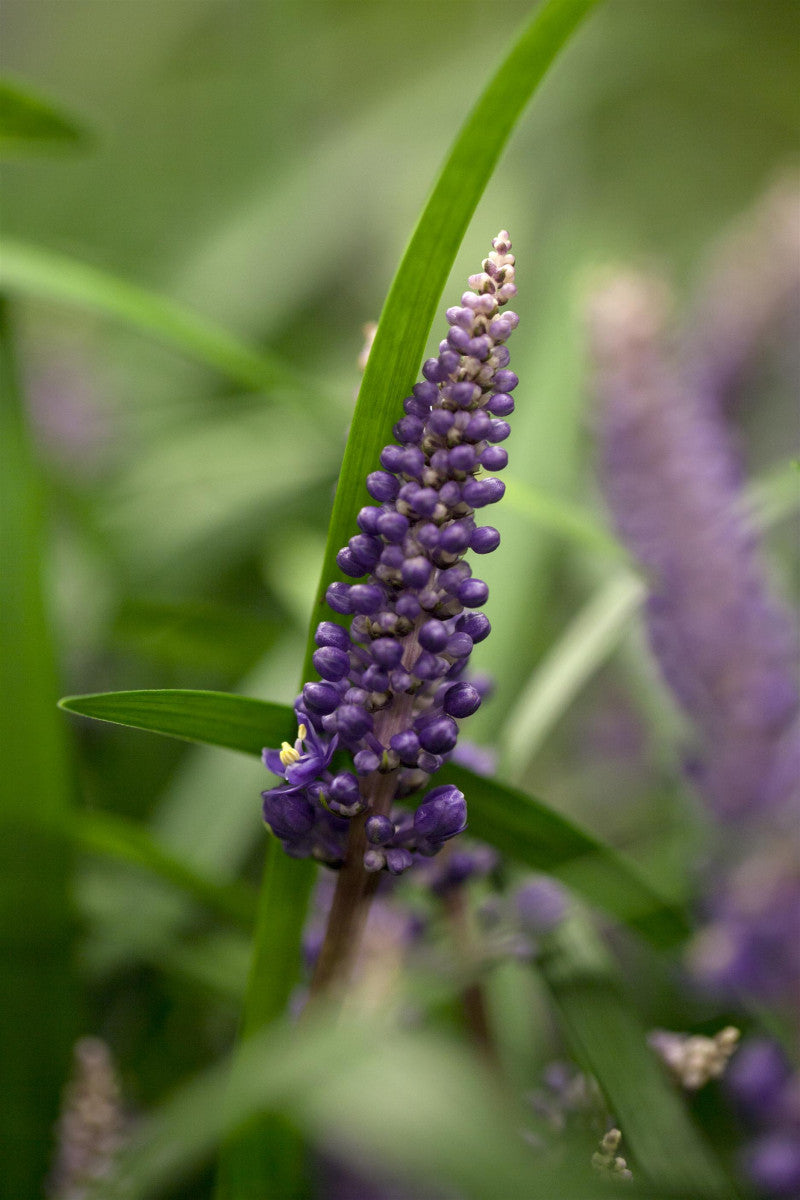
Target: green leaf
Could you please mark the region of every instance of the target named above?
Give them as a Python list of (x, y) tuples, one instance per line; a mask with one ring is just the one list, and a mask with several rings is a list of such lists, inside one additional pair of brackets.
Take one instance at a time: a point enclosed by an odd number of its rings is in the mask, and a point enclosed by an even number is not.
[(536, 670), (520, 698), (506, 725), (504, 762), (513, 782), (523, 783), (532, 760), (549, 732), (568, 708), (575, 696), (617, 645), (623, 631), (639, 608), (646, 594), (645, 584), (629, 570), (613, 574), (591, 597), (570, 623)]
[(258, 755), (265, 746), (279, 746), (282, 741), (296, 736), (296, 722), (292, 710), (286, 706), (220, 692), (185, 689), (155, 689), (69, 696), (59, 701), (59, 707), (76, 714), (186, 740), (199, 742)]
[(73, 814), (67, 831), (79, 850), (138, 867), (173, 885), (227, 921), (232, 921), (250, 934), (253, 928), (256, 911), (256, 895), (252, 888), (237, 882), (220, 884), (196, 870), (158, 842), (146, 827), (121, 816), (94, 811)]
[(466, 795), (468, 807), (470, 835), (490, 843), (503, 853), (532, 868), (557, 875), (589, 901), (636, 929), (657, 945), (670, 945), (685, 938), (688, 928), (684, 916), (648, 883), (636, 866), (614, 849), (540, 801), (508, 785), (483, 777), (455, 764), (447, 764), (435, 777), (436, 783), (453, 783)]
[(61, 149), (79, 148), (87, 142), (87, 132), (68, 115), (52, 102), (36, 94), (29, 87), (5, 79), (0, 81), (0, 157), (9, 158)]
[(623, 560), (627, 557), (624, 548), (612, 535), (581, 506), (562, 499), (549, 492), (535, 488), (523, 479), (505, 478), (506, 488), (503, 499), (504, 505), (525, 517), (539, 529), (616, 560)]
[[(341, 578), (336, 565), (336, 554), (355, 531), (357, 510), (367, 501), (365, 482), (367, 474), (378, 466), (379, 452), (390, 438), (392, 424), (401, 414), (401, 404), (416, 380), (433, 317), (466, 229), (510, 134), (535, 89), (566, 41), (598, 0), (548, 0), (525, 27), (486, 86), (458, 134), (412, 236), (386, 299), (359, 393), (336, 493), (307, 645), (304, 678), (311, 678), (314, 630), (329, 582)], [(497, 230), (487, 231), (487, 243)]]
[(566, 1036), (579, 1063), (598, 1079), (624, 1139), (623, 1152), (632, 1156), (635, 1180), (698, 1199), (733, 1200), (735, 1190), (693, 1125), (678, 1094), (646, 1042), (646, 1032), (624, 996), (612, 962), (587, 919), (575, 912), (544, 940), (539, 964), (556, 1006)]
[(53, 706), (58, 687), (53, 642), (45, 611), (41, 566), (46, 539), (41, 483), (18, 384), (10, 317), (4, 301), (0, 300), (0, 439), (3, 460), (0, 472), (0, 543), (3, 549), (0, 576), (0, 744), (3, 748), (3, 798), (0, 807), (0, 952), (4, 963), (0, 978), (0, 1060), (3, 1064), (0, 1097), (5, 1117), (0, 1128), (0, 1157), (7, 1196), (38, 1196), (50, 1162), (53, 1124), (59, 1109), (61, 1086), (66, 1075), (77, 1017), (72, 955), (71, 846), (60, 834), (71, 813), (71, 769), (63, 724)]
[(96, 267), (34, 245), (6, 240), (0, 258), (0, 289), (66, 304), (122, 321), (140, 331), (152, 336), (193, 359), (221, 372), (247, 389), (266, 389), (307, 386), (294, 369), (267, 351), (256, 350), (210, 320), (164, 295), (127, 281)]
[(186, 668), (227, 672), (239, 678), (249, 665), (268, 651), (278, 635), (280, 624), (273, 614), (259, 614), (220, 604), (193, 600), (178, 601), (136, 597), (123, 600), (115, 615), (112, 630), (115, 641), (133, 649), (150, 660)]
[[(667, 944), (683, 938), (687, 931), (683, 917), (656, 892), (625, 857), (542, 802), (504, 784), (477, 775), (451, 763), (436, 776), (437, 783), (452, 782), (467, 795), (471, 833), (528, 866), (558, 874), (590, 901), (636, 928), (658, 944)], [(155, 690), (70, 697), (60, 701), (61, 708), (85, 716), (259, 755), (264, 746), (276, 746), (294, 736), (294, 715), (290, 707), (217, 692), (182, 690)], [(304, 865), (276, 855), (272, 867), (281, 873), (280, 889), (286, 888)], [(265, 912), (274, 915), (268, 903)]]
[[(203, 1162), (224, 1130), (237, 1128), (265, 1112), (284, 1112), (322, 1149), (332, 1148), (382, 1175), (397, 1175), (412, 1196), (425, 1183), (472, 1200), (589, 1200), (606, 1193), (580, 1154), (566, 1154), (557, 1178), (518, 1135), (527, 1117), (500, 1090), (485, 1066), (441, 1034), (395, 1029), (358, 1010), (342, 1013), (307, 1013), (300, 1025), (277, 1025), (252, 1039), (229, 1087), (226, 1066), (215, 1068), (187, 1084), (140, 1124), (135, 1139), (120, 1159), (119, 1187), (105, 1179), (88, 1200), (154, 1200)], [(294, 1194), (276, 1190), (274, 1175), (261, 1182), (259, 1195), (289, 1200)], [(227, 1090), (227, 1105), (219, 1102)]]

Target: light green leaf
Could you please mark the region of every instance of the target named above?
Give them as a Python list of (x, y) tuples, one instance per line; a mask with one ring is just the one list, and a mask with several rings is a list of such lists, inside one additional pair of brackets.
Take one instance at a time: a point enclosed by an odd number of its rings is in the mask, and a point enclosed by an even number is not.
[(506, 490), (503, 499), (503, 504), (525, 517), (539, 529), (582, 546), (616, 560), (625, 560), (626, 552), (619, 542), (581, 506), (562, 499), (549, 492), (535, 488), (523, 479), (505, 478)]
[(52, 102), (34, 93), (29, 87), (5, 79), (0, 81), (0, 158), (11, 158), (63, 149), (81, 148), (87, 142), (87, 134), (73, 118), (62, 111)]
[[(589, 1200), (602, 1194), (602, 1181), (596, 1181), (586, 1160), (568, 1155), (556, 1178), (518, 1134), (526, 1115), (504, 1096), (485, 1067), (444, 1036), (387, 1027), (366, 1012), (307, 1014), (300, 1026), (275, 1026), (250, 1039), (226, 1090), (227, 1071), (218, 1067), (185, 1086), (141, 1124), (136, 1139), (122, 1159), (118, 1190), (106, 1180), (90, 1200), (153, 1200), (205, 1160), (224, 1129), (234, 1129), (265, 1112), (284, 1112), (321, 1148), (332, 1146), (380, 1175), (397, 1175), (414, 1195), (417, 1184), (433, 1184), (471, 1200)], [(287, 1197), (292, 1193), (271, 1191), (276, 1178), (271, 1174), (259, 1194)], [(225, 1089), (228, 1103), (219, 1103)]]
[(512, 781), (519, 784), (526, 778), (531, 762), (549, 732), (568, 708), (585, 683), (618, 644), (620, 635), (639, 608), (646, 594), (645, 584), (630, 571), (625, 570), (611, 576), (591, 597), (570, 623), (533, 675), (516, 704), (505, 729), (504, 761)]
[(120, 278), (101, 269), (38, 246), (7, 239), (0, 254), (0, 289), (66, 304), (122, 321), (144, 333), (153, 336), (182, 353), (221, 372), (247, 389), (295, 388), (303, 383), (294, 369), (269, 352), (256, 350), (210, 320), (164, 295)]

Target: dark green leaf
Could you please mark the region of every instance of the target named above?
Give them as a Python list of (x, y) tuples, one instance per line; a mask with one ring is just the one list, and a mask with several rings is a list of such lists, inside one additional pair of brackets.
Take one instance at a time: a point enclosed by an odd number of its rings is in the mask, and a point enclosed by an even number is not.
[(573, 822), (538, 800), (523, 792), (450, 763), (436, 777), (436, 782), (452, 782), (464, 792), (468, 805), (470, 834), (488, 842), (507, 855), (533, 868), (557, 875), (591, 902), (635, 928), (658, 945), (669, 945), (686, 937), (687, 926), (684, 916), (650, 886), (633, 863)]
[(192, 741), (200, 742), (258, 755), (265, 746), (279, 746), (282, 741), (296, 736), (296, 723), (291, 709), (286, 706), (220, 692), (183, 689), (155, 689), (70, 696), (59, 701), (59, 706), (67, 711), (100, 720)]
[[(452, 782), (468, 796), (471, 833), (526, 865), (560, 875), (587, 899), (637, 929), (658, 944), (668, 944), (684, 938), (687, 929), (684, 917), (655, 891), (625, 857), (548, 806), (518, 790), (450, 764), (436, 778), (438, 782)], [(184, 690), (158, 690), (69, 697), (59, 702), (63, 709), (98, 719), (259, 755), (264, 746), (276, 746), (295, 735), (294, 717), (290, 707), (222, 693)], [(302, 869), (294, 863), (289, 872)]]
[(256, 910), (256, 896), (252, 888), (238, 883), (220, 884), (199, 872), (172, 852), (159, 844), (147, 828), (123, 817), (94, 811), (74, 814), (67, 830), (79, 849), (141, 868), (176, 887), (227, 920), (232, 920), (248, 933), (252, 931)]
[(0, 979), (0, 1061), (2, 1065), (2, 1105), (5, 1115), (0, 1128), (0, 1157), (7, 1196), (37, 1196), (49, 1165), (52, 1131), (77, 1019), (71, 948), (73, 917), (70, 896), (72, 854), (61, 833), (71, 810), (71, 772), (63, 725), (54, 709), (57, 681), (52, 640), (45, 613), (40, 566), (46, 538), (39, 476), (18, 387), (8, 311), (0, 299), (0, 439), (3, 460), (0, 472), (0, 543), (3, 549), (0, 577), (0, 743), (3, 748), (3, 799), (0, 805), (0, 951), (4, 960)]
[(115, 615), (113, 633), (116, 640), (151, 660), (185, 667), (225, 671), (238, 677), (258, 658), (264, 655), (274, 642), (280, 627), (274, 616), (257, 614), (213, 603), (193, 601), (162, 601), (144, 597), (125, 599)]
[(624, 997), (611, 960), (588, 921), (576, 912), (545, 940), (540, 965), (558, 1011), (567, 1039), (581, 1065), (598, 1079), (614, 1117), (623, 1134), (626, 1157), (632, 1157), (634, 1175), (641, 1184), (649, 1183), (695, 1200), (732, 1200), (736, 1192), (694, 1127), (679, 1096), (647, 1044), (645, 1030)]
[(37, 95), (26, 86), (7, 80), (0, 80), (0, 158), (14, 157), (56, 149), (65, 149), (77, 147), (86, 142), (86, 132), (70, 117), (51, 102)]

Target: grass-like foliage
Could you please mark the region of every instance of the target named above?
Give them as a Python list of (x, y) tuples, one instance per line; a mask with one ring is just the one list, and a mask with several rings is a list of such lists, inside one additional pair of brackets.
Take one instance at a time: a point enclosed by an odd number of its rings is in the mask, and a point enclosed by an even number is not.
[(12, 3), (0, 111), (7, 235), (0, 251), (0, 601), (0, 732), (5, 790), (0, 812), (0, 1200), (439, 1200), (593, 1200), (617, 1189), (643, 1200), (792, 1200), (800, 1188), (796, 1103), (796, 761), (800, 704), (793, 672), (789, 519), (800, 504), (796, 464), (786, 465), (796, 361), (787, 333), (798, 302), (796, 180), (785, 169), (796, 148), (796, 5), (658, 6), (594, 0), (406, 5), (235, 5), (197, 0), (160, 8), (61, 1), (47, 16)]

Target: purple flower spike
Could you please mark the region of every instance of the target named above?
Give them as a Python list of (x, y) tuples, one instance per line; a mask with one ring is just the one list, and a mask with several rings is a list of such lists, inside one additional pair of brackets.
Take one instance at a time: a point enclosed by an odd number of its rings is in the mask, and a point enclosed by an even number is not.
[(373, 502), (359, 509), (356, 531), (336, 557), (339, 569), (354, 582), (335, 581), (327, 588), (326, 601), (334, 613), (350, 619), (349, 630), (330, 620), (317, 626), (313, 664), (321, 679), (304, 686), (298, 741), (264, 753), (266, 764), (285, 781), (265, 799), (265, 813), (290, 854), (340, 866), (347, 856), (348, 822), (374, 803), (375, 810), (364, 815), (369, 845), (363, 859), (366, 870), (401, 873), (417, 858), (430, 857), (466, 824), (465, 800), (455, 788), (436, 789), (426, 797), (413, 823), (393, 813), (392, 801), (405, 801), (423, 788), (456, 747), (460, 721), (477, 710), (483, 693), (465, 678), (472, 646), (487, 636), (490, 626), (484, 614), (464, 611), (485, 604), (489, 590), (464, 559), (465, 552), (487, 553), (498, 545), (499, 533), (490, 527), (475, 528), (475, 510), (500, 500), (505, 485), (482, 470), (502, 470), (508, 456), (494, 444), (506, 438), (516, 376), (508, 369), (509, 355), (505, 342), (519, 319), (503, 307), (515, 292), (515, 265), (508, 234), (502, 230), (459, 304), (448, 309), (448, 330), (411, 393), (399, 402), (393, 442), (383, 447), (378, 468), (367, 476), (366, 487)]

